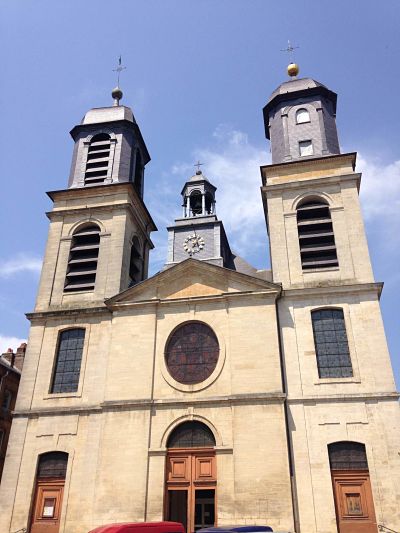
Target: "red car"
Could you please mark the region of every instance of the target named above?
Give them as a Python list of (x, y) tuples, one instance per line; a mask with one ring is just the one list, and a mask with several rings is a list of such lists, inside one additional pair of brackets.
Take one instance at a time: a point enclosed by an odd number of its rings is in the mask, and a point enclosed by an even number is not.
[(177, 522), (145, 522), (141, 523), (121, 523), (104, 525), (90, 531), (89, 533), (185, 533), (183, 525)]

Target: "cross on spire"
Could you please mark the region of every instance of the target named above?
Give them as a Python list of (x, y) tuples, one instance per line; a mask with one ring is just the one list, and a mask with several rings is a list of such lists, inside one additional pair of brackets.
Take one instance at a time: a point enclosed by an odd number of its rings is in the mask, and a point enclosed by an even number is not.
[(120, 79), (120, 75), (121, 71), (126, 69), (128, 67), (122, 66), (122, 58), (120, 54), (118, 61), (118, 65), (116, 69), (113, 69), (113, 72), (117, 72), (117, 85), (119, 88)]
[(282, 52), (287, 52), (289, 55), (290, 62), (292, 63), (294, 62), (293, 53), (294, 50), (299, 48), (299, 46), (292, 46), (292, 45), (289, 39), (288, 41), (288, 45), (286, 49), (281, 49)]
[(204, 166), (203, 165), (198, 159), (198, 162), (195, 164), (193, 165), (198, 168), (197, 169), (196, 174), (200, 174), (201, 173), (200, 166)]

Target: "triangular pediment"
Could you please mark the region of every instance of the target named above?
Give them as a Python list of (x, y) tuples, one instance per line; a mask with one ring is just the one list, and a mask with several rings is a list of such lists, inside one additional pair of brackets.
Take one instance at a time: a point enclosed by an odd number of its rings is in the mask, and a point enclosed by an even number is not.
[(231, 293), (268, 292), (278, 294), (281, 287), (273, 283), (228, 269), (193, 259), (188, 259), (167, 269), (107, 300), (106, 305), (110, 307), (120, 304), (124, 304), (155, 300), (173, 300), (177, 299), (209, 297)]

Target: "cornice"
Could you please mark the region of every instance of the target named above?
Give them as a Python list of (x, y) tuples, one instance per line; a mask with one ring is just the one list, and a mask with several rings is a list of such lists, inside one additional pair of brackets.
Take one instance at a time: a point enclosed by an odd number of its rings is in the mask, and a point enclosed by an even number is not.
[(24, 314), (30, 321), (39, 320), (62, 316), (69, 317), (75, 317), (84, 315), (91, 316), (95, 316), (101, 314), (109, 316), (111, 311), (105, 306), (98, 306), (94, 307), (68, 308), (54, 308), (44, 311), (35, 311)]
[(351, 174), (335, 175), (312, 178), (293, 177), (293, 181), (269, 184), (264, 184), (261, 188), (261, 190), (266, 192), (275, 191), (281, 191), (289, 189), (297, 189), (308, 188), (323, 183), (325, 187), (328, 184), (336, 184), (344, 182), (349, 182), (356, 181), (358, 190), (359, 188), (361, 177), (361, 173), (353, 173)]
[(279, 292), (274, 290), (264, 290), (260, 291), (247, 291), (229, 292), (212, 295), (203, 295), (186, 297), (161, 299), (157, 298), (145, 300), (121, 302), (111, 303), (113, 302), (106, 302), (107, 307), (112, 311), (116, 311), (126, 309), (133, 307), (149, 306), (153, 305), (158, 306), (166, 306), (179, 304), (221, 301), (233, 299), (244, 298), (249, 296), (261, 299), (267, 296), (272, 297), (274, 301), (279, 297)]
[(66, 189), (46, 192), (53, 202), (81, 198), (112, 197), (124, 191), (128, 194), (131, 202), (124, 202), (115, 204), (95, 206), (86, 207), (66, 207), (68, 208), (61, 207), (49, 213), (46, 213), (49, 218), (55, 213), (66, 213), (70, 212), (76, 213), (80, 210), (94, 209), (98, 210), (107, 207), (111, 208), (114, 206), (120, 207), (129, 203), (134, 214), (136, 209), (140, 211), (147, 219), (147, 225), (151, 225), (151, 231), (157, 231), (157, 228), (149, 212), (143, 199), (138, 194), (134, 186), (131, 182), (122, 182), (105, 185), (99, 185), (88, 187), (77, 187)]
[(395, 391), (393, 392), (371, 393), (351, 393), (341, 394), (319, 395), (320, 396), (312, 395), (308, 395), (297, 397), (296, 396), (292, 397), (289, 395), (286, 400), (288, 404), (309, 404), (320, 403), (343, 402), (347, 402), (372, 401), (388, 401), (399, 400), (400, 396), (399, 392)]
[(265, 165), (260, 166), (261, 171), (265, 169), (269, 169), (296, 166), (309, 166), (310, 164), (314, 166), (320, 166), (320, 164), (330, 160), (350, 159), (354, 170), (357, 156), (357, 152), (348, 152), (339, 154), (316, 157), (310, 157), (306, 159), (298, 159), (290, 161), (280, 163), (276, 163)]
[(238, 405), (277, 404), (281, 404), (285, 401), (286, 395), (281, 392), (273, 392), (271, 393), (257, 393), (241, 394), (225, 396), (216, 396), (205, 398), (162, 399), (156, 400), (148, 398), (133, 400), (106, 401), (99, 404), (82, 406), (56, 406), (44, 408), (23, 409), (15, 410), (13, 413), (14, 418), (36, 418), (40, 416), (59, 416), (95, 414), (112, 411), (126, 411), (144, 409), (161, 408), (185, 408), (193, 406), (211, 406), (215, 408)]
[(375, 292), (380, 298), (383, 287), (383, 282), (361, 283), (343, 283), (338, 285), (337, 283), (328, 286), (326, 283), (318, 286), (310, 287), (289, 288), (282, 291), (282, 299), (286, 297), (293, 299), (300, 298), (307, 296), (317, 295), (321, 294), (325, 295), (336, 294), (363, 293)]

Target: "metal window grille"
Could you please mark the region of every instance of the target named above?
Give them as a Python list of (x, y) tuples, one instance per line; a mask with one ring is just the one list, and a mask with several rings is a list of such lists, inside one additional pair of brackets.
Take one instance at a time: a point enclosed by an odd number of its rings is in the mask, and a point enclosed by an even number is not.
[(196, 322), (190, 322), (178, 327), (169, 340), (166, 349), (166, 363), (170, 373), (174, 379), (181, 383), (188, 384), (194, 384), (202, 382), (210, 376), (216, 367), (219, 355), (219, 346), (217, 338), (212, 329), (204, 323)]
[(89, 146), (85, 172), (85, 185), (97, 185), (103, 183), (107, 177), (110, 157), (111, 141), (110, 135), (102, 133), (94, 136), (92, 139)]
[(66, 277), (64, 291), (67, 292), (85, 290), (94, 290), (95, 284), (98, 258), (100, 243), (100, 228), (96, 225), (92, 224), (84, 227), (75, 232), (72, 239)]
[(303, 270), (327, 268), (338, 267), (338, 262), (336, 248), (329, 206), (322, 202), (313, 201), (304, 203), (297, 209), (297, 223), (300, 249), (302, 268)]
[(64, 478), (65, 480), (68, 458), (68, 454), (64, 452), (50, 452), (40, 456), (39, 460), (37, 478)]
[(363, 470), (368, 469), (368, 465), (365, 447), (365, 445), (357, 442), (339, 442), (328, 445), (328, 451), (331, 470)]
[(212, 447), (216, 445), (214, 436), (210, 429), (203, 423), (196, 421), (191, 421), (189, 422), (185, 422), (179, 425), (171, 434), (168, 440), (167, 445), (168, 448), (181, 448), (204, 447)]
[(353, 374), (343, 312), (341, 309), (324, 309), (315, 311), (311, 313), (318, 370), (320, 378), (341, 377), (351, 377)]
[(51, 391), (53, 393), (75, 392), (78, 388), (83, 348), (85, 333), (85, 329), (72, 329), (61, 332), (59, 338), (57, 355)]

